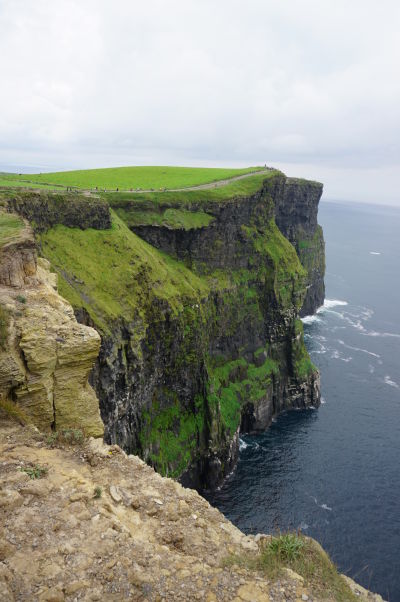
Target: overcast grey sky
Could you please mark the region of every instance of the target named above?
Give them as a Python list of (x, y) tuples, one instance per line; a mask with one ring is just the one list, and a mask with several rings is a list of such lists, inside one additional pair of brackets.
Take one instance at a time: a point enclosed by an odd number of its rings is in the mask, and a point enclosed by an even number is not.
[(265, 163), (283, 168), (290, 175), (300, 175), (324, 181), (326, 197), (400, 204), (400, 3), (394, 0), (144, 0), (0, 0), (0, 57), (1, 79), (0, 110), (0, 169), (33, 171), (140, 164), (238, 166)]

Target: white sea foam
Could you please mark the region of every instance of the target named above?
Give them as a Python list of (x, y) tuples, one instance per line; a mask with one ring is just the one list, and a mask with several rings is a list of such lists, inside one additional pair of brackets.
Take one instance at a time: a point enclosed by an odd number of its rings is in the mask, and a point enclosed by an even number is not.
[(374, 373), (375, 369), (373, 365), (369, 364), (369, 373), (372, 374)]
[(320, 505), (321, 508), (328, 511), (332, 511), (332, 508), (326, 505), (327, 504), (324, 504)]
[[(321, 340), (317, 340), (317, 337), (315, 337), (315, 340), (313, 339), (316, 344), (319, 345), (319, 349), (315, 349), (309, 352), (309, 353), (318, 354), (322, 354), (326, 353), (327, 349), (328, 348), (319, 341)], [(324, 340), (325, 340), (324, 336), (323, 339)]]
[(334, 349), (331, 355), (331, 359), (338, 359), (345, 362), (349, 362), (353, 359), (351, 356), (347, 357), (342, 357), (339, 351)]
[(326, 402), (325, 398), (321, 396), (321, 402), (320, 400), (321, 405), (327, 404), (326, 403)]
[(377, 358), (380, 358), (380, 355), (361, 348), (355, 347), (348, 345), (343, 341), (342, 340), (338, 340), (338, 343), (344, 346), (345, 348), (357, 351), (362, 352)]
[(379, 252), (370, 251), (370, 254), (373, 255), (381, 255), (381, 253)]
[(242, 451), (248, 447), (248, 445), (245, 441), (240, 438), (239, 439), (239, 451)]
[(396, 333), (381, 332), (373, 331), (366, 331), (364, 332), (360, 333), (366, 336), (377, 337), (381, 337), (385, 338), (387, 337), (400, 338), (400, 334)]
[(397, 389), (399, 389), (400, 387), (395, 381), (393, 381), (389, 375), (387, 375), (384, 377), (384, 381), (386, 385), (387, 384)]
[(321, 318), (314, 314), (315, 315), (306, 316), (302, 318), (301, 319), (304, 325), (305, 324), (310, 324), (316, 322), (322, 322)]
[(318, 309), (317, 312), (319, 312), (323, 310), (324, 309), (330, 309), (334, 307), (340, 306), (344, 306), (349, 305), (347, 301), (332, 299), (325, 299), (323, 306)]

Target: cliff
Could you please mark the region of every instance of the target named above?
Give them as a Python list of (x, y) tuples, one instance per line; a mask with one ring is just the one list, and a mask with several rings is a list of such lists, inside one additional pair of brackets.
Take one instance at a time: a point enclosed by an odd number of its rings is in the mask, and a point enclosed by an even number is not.
[(104, 431), (97, 398), (88, 381), (88, 376), (99, 351), (101, 339), (95, 330), (77, 323), (71, 305), (56, 293), (56, 275), (50, 273), (48, 261), (37, 258), (36, 245), (31, 228), (17, 214), (0, 212), (0, 407), (11, 407), (16, 404), (20, 417), (30, 419), (44, 431), (80, 427), (88, 434), (101, 437)]
[(321, 197), (323, 188), (321, 183), (294, 178), (284, 178), (273, 183), (271, 193), (273, 197), (275, 206), (275, 220), (280, 230), (295, 248), (301, 262), (307, 273), (307, 292), (300, 312), (302, 316), (315, 313), (316, 309), (323, 305), (325, 294), (324, 276), (325, 272), (325, 247), (322, 229), (318, 224), (317, 218), (319, 201)]
[[(287, 180), (282, 174), (273, 173), (246, 195), (232, 193), (143, 198), (109, 197), (105, 200), (80, 196), (6, 192), (0, 196), (0, 470), (0, 599), (10, 601), (140, 600), (275, 601), (284, 600), (379, 601), (383, 600), (338, 573), (322, 548), (312, 539), (290, 533), (288, 542), (299, 552), (290, 558), (284, 555), (285, 536), (245, 536), (195, 492), (157, 474), (137, 457), (127, 454), (117, 445), (103, 445), (98, 400), (87, 379), (92, 366), (91, 381), (97, 390), (108, 441), (120, 441), (127, 451), (136, 450), (158, 470), (199, 486), (215, 486), (235, 462), (239, 431), (263, 429), (281, 409), (319, 404), (319, 376), (305, 349), (299, 313), (322, 301), (323, 239), (315, 218), (321, 185)], [(37, 244), (59, 274), (61, 297), (48, 260), (37, 257)], [(16, 426), (9, 417), (28, 426)], [(99, 437), (85, 440), (83, 434)]]
[[(40, 196), (23, 193), (5, 198), (6, 205), (30, 219), (36, 231), (41, 253), (59, 274), (60, 293), (71, 303), (79, 322), (95, 328), (102, 336), (101, 350), (90, 379), (99, 399), (106, 441), (119, 443), (126, 451), (138, 454), (163, 474), (179, 477), (183, 483), (201, 488), (215, 487), (234, 465), (237, 460), (239, 431), (264, 430), (280, 410), (319, 405), (319, 376), (306, 351), (298, 312), (323, 302), (323, 241), (316, 219), (318, 202), (322, 188), (320, 184), (292, 181), (279, 172), (274, 171), (214, 190), (188, 191), (145, 194), (107, 194), (101, 199), (70, 195), (45, 195), (46, 212), (41, 208)], [(80, 221), (77, 217), (85, 211), (85, 201), (89, 211)], [(288, 238), (299, 248), (299, 256)]]
[(383, 602), (380, 597), (371, 593), (339, 574), (319, 545), (309, 538), (292, 536), (300, 547), (300, 556), (294, 559), (281, 559), (273, 553), (278, 540), (265, 535), (245, 536), (194, 491), (182, 487), (174, 480), (163, 478), (136, 457), (128, 456), (117, 446), (106, 446), (99, 440), (90, 440), (74, 446), (59, 443), (31, 428), (18, 427), (1, 418), (0, 423), (0, 599), (9, 602), (66, 602), (103, 600), (164, 601), (236, 602), (301, 601)]

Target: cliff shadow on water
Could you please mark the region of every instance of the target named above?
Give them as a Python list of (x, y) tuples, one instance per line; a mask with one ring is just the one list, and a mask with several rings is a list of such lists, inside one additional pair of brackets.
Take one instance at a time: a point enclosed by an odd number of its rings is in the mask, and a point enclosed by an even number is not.
[(216, 487), (237, 461), (239, 433), (266, 429), (275, 415), (286, 409), (319, 405), (319, 375), (304, 346), (303, 330), (299, 315), (314, 312), (324, 299), (324, 240), (316, 219), (322, 184), (289, 178), (273, 169), (270, 173), (249, 178), (247, 193), (232, 184), (221, 189), (184, 192), (108, 194), (88, 199), (78, 194), (3, 193), (2, 204), (9, 210), (17, 211), (32, 223), (41, 253), (59, 275), (59, 293), (72, 304), (78, 321), (99, 331), (102, 346), (89, 380), (98, 395), (106, 442), (116, 442), (128, 452), (138, 454), (165, 476), (179, 477), (182, 483), (199, 489)]

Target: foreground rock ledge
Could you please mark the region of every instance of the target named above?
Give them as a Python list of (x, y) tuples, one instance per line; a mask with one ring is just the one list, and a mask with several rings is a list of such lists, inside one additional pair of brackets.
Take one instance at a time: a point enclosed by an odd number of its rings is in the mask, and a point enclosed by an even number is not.
[[(242, 556), (258, 552), (258, 537), (246, 536), (236, 528), (194, 491), (184, 488), (175, 481), (160, 476), (136, 457), (128, 456), (117, 446), (106, 446), (98, 439), (90, 439), (83, 447), (50, 448), (40, 433), (33, 428), (16, 426), (0, 417), (0, 515), (0, 601), (47, 601), (104, 600), (108, 601), (133, 600), (169, 601), (182, 600), (220, 601), (317, 600), (305, 586), (302, 578), (289, 570), (276, 582), (269, 581), (264, 575), (235, 565), (224, 568), (224, 559), (231, 554)], [(31, 480), (22, 467), (46, 466), (49, 471), (44, 478)], [(351, 583), (351, 587), (358, 591), (358, 599), (379, 601), (383, 599)]]

